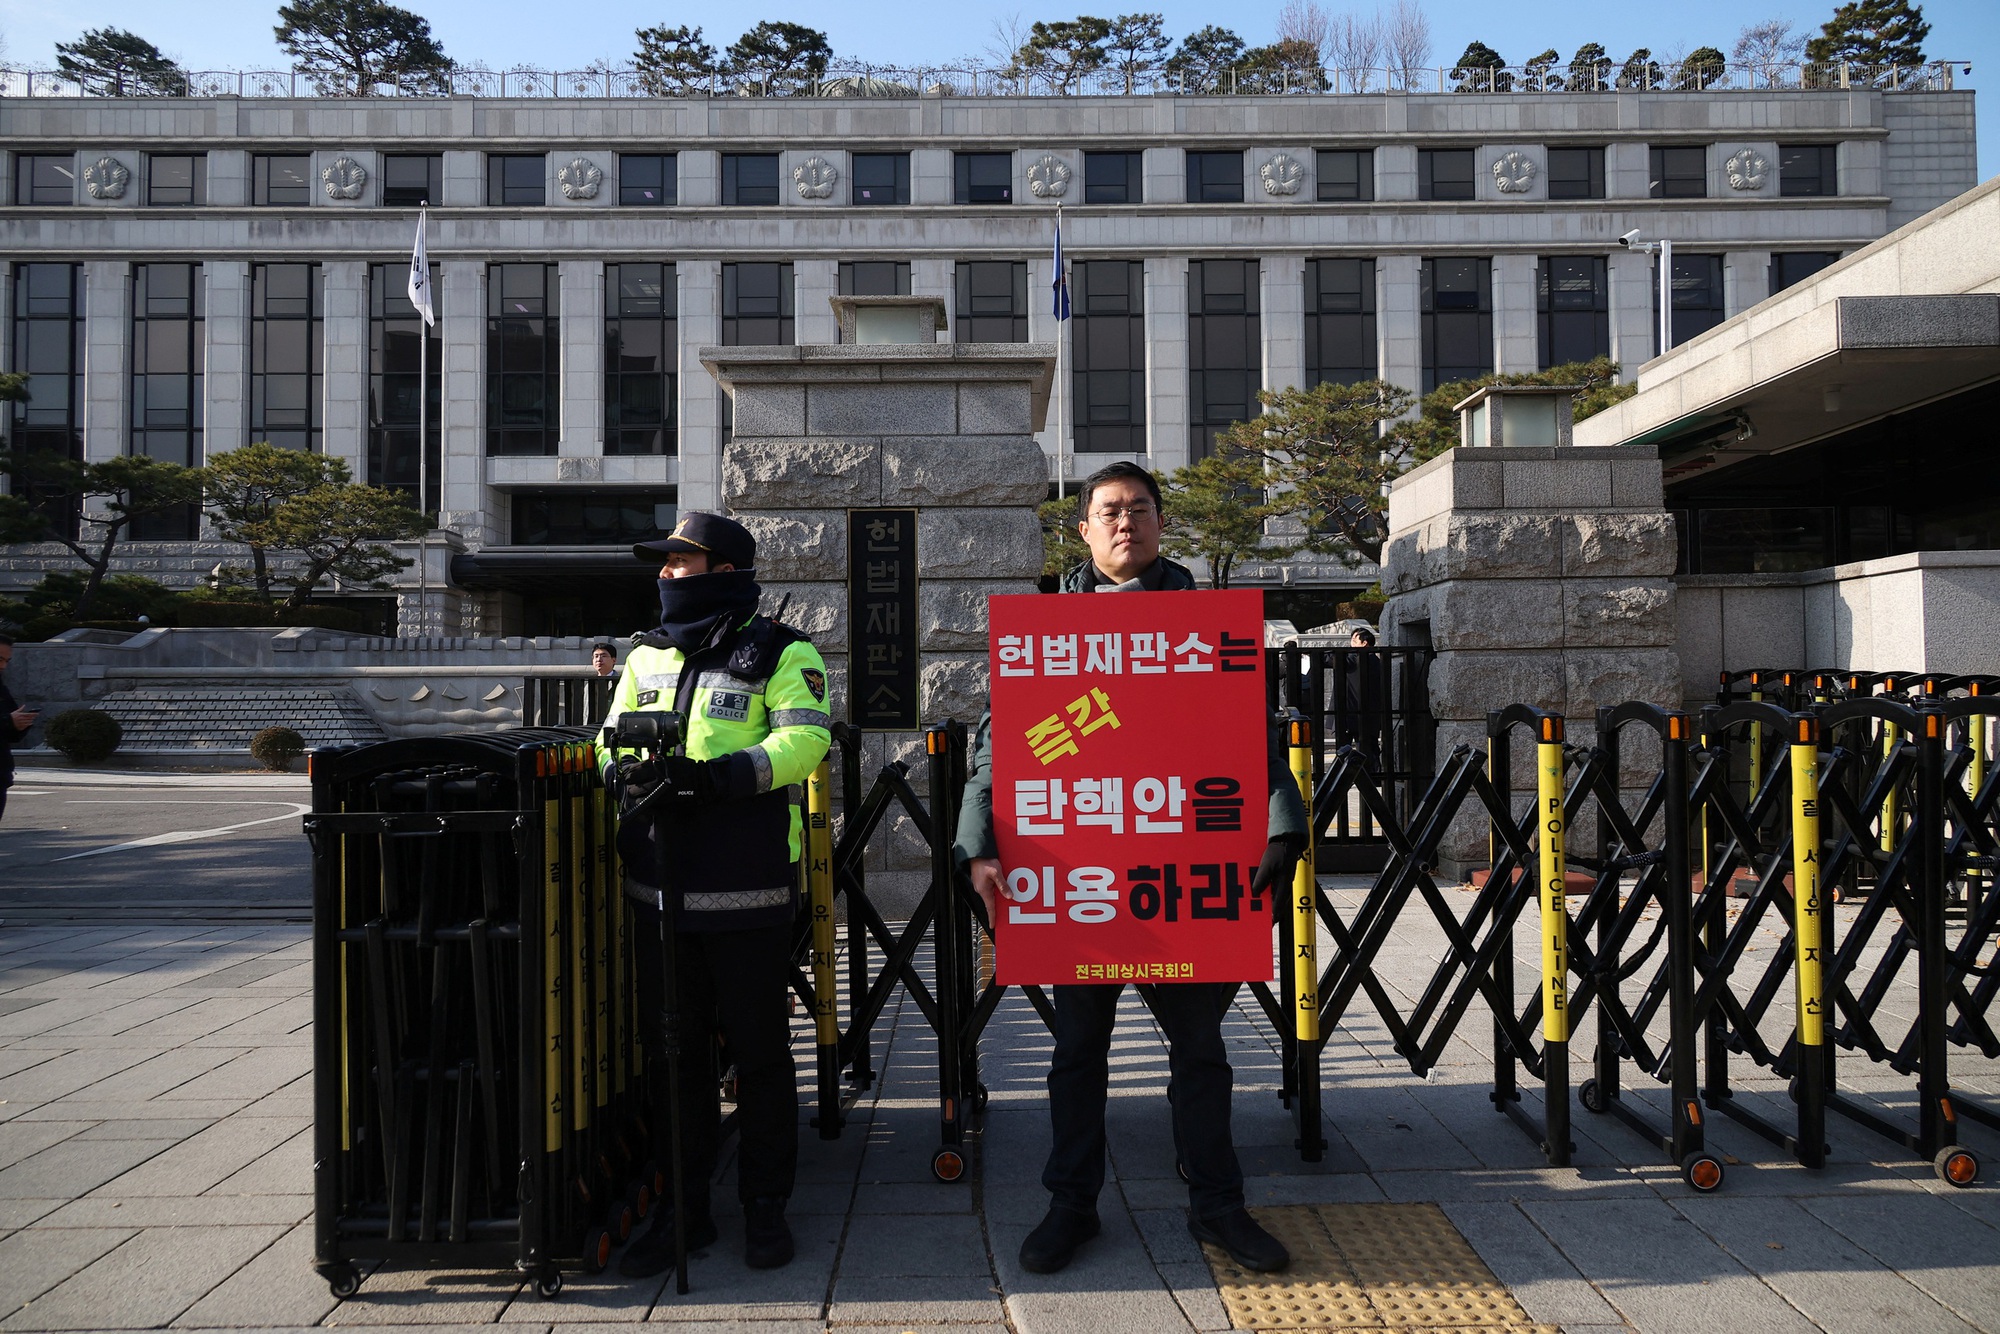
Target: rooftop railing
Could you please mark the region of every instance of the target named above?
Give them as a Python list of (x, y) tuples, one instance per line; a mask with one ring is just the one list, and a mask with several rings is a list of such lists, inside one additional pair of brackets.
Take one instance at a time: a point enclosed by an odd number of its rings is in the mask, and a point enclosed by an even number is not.
[(1193, 73), (1094, 71), (1079, 75), (994, 68), (843, 66), (816, 80), (763, 81), (717, 72), (683, 76), (630, 68), (559, 71), (457, 67), (363, 86), (298, 71), (189, 71), (180, 82), (120, 90), (86, 85), (54, 71), (0, 69), (0, 97), (70, 98), (135, 97), (350, 98), (354, 97), (572, 99), (671, 97), (751, 97), (896, 98), (966, 96), (1329, 96), (1467, 94), (1534, 96), (1562, 93), (1607, 94), (1622, 92), (1784, 92), (1869, 89), (1891, 92), (1949, 92), (1972, 68), (1960, 60), (1882, 67), (1851, 64), (1603, 63), (1595, 67), (1551, 66), (1323, 69), (1248, 67)]

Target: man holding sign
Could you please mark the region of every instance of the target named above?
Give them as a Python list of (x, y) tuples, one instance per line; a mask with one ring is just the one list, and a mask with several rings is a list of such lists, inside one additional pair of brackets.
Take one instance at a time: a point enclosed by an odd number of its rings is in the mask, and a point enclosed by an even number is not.
[(1244, 1209), (1243, 1178), (1230, 1135), (1232, 1076), (1220, 1030), (1232, 983), (1272, 979), (1272, 894), (1305, 844), (1307, 820), (1264, 700), (1261, 594), (1198, 591), (1187, 569), (1161, 557), (1162, 500), (1154, 477), (1135, 465), (1116, 462), (1084, 481), (1078, 528), (1092, 556), (1065, 577), (1063, 592), (1139, 593), (1113, 603), (1028, 596), (991, 599), (993, 702), (975, 743), (955, 846), (994, 926), (1000, 982), (1054, 985), (1055, 1049), (1048, 1083), (1055, 1140), (1042, 1177), (1053, 1205), (1020, 1248), (1021, 1266), (1034, 1273), (1059, 1271), (1100, 1227), (1095, 1205), (1105, 1174), (1109, 1044), (1125, 982), (1148, 985), (1150, 1004), (1169, 1041), (1173, 1143), (1190, 1185), (1190, 1232), (1254, 1271), (1282, 1270), (1290, 1255)]

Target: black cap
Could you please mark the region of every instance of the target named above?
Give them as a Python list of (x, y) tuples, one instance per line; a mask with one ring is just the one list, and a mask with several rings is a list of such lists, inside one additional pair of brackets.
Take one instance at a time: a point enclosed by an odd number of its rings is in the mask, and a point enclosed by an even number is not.
[(755, 567), (755, 538), (743, 526), (722, 515), (702, 512), (689, 512), (682, 515), (670, 536), (636, 544), (633, 548), (635, 557), (645, 560), (661, 557), (670, 552), (678, 552), (708, 555), (712, 564), (729, 564), (740, 570)]

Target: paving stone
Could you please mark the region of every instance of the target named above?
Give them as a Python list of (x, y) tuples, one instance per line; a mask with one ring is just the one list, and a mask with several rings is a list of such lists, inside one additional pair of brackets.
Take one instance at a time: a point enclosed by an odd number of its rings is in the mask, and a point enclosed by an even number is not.
[(311, 1053), (308, 1048), (288, 1047), (265, 1047), (250, 1050), (243, 1055), (174, 1089), (168, 1097), (173, 1100), (186, 1099), (236, 1098), (255, 1100), (288, 1084), (311, 1070)]
[(1573, 1265), (1518, 1207), (1512, 1204), (1460, 1203), (1443, 1205), (1447, 1217), (1533, 1320), (1564, 1325), (1620, 1323), (1617, 1313)]
[(857, 1215), (850, 1224), (842, 1253), (842, 1267), (870, 1275), (913, 1276), (991, 1275), (982, 1221), (969, 1214), (906, 1216)]
[(64, 1281), (134, 1235), (134, 1229), (32, 1228), (10, 1234), (0, 1245), (0, 1316), (8, 1315)]
[(155, 1327), (168, 1323), (280, 1235), (280, 1229), (265, 1227), (149, 1228), (118, 1246), (0, 1324), (4, 1330), (100, 1330)]
[(58, 1203), (40, 1222), (46, 1226), (107, 1226), (126, 1225), (157, 1227), (269, 1225), (288, 1227), (311, 1214), (313, 1205), (309, 1193), (265, 1196), (165, 1196), (139, 1197), (128, 1200), (105, 1195)]
[(702, 1322), (745, 1322), (762, 1332), (765, 1321), (811, 1321), (821, 1328), (845, 1219), (821, 1215), (803, 1215), (789, 1218), (796, 1245), (795, 1259), (782, 1269), (753, 1271), (743, 1263), (742, 1215), (734, 1209), (719, 1209), (716, 1217), (721, 1238), (690, 1266), (691, 1291), (684, 1296), (665, 1288), (647, 1320), (699, 1328)]
[(671, 1273), (640, 1280), (627, 1279), (617, 1274), (614, 1260), (612, 1268), (599, 1275), (565, 1274), (560, 1296), (554, 1301), (542, 1300), (525, 1285), (499, 1318), (510, 1330), (551, 1324), (566, 1330), (586, 1324), (615, 1322), (627, 1329), (645, 1321), (653, 1306), (664, 1297), (672, 1301)]
[(287, 1124), (271, 1119), (235, 1116), (175, 1145), (106, 1184), (99, 1193), (125, 1200), (148, 1196), (189, 1196), (202, 1194), (266, 1154), (289, 1137)]
[(843, 1256), (842, 1274), (836, 1279), (828, 1320), (835, 1324), (877, 1324), (907, 1328), (916, 1323), (959, 1324), (984, 1321), (997, 1323), (1004, 1320), (1003, 1304), (996, 1284), (987, 1276), (933, 1276), (918, 1278), (884, 1275), (865, 1269), (851, 1275), (853, 1268)]
[(47, 1103), (82, 1090), (111, 1075), (138, 1064), (157, 1052), (156, 1048), (149, 1051), (71, 1050), (48, 1060), (37, 1062), (20, 1072), (0, 1080), (0, 1100), (10, 1105)]
[(285, 1324), (307, 1326), (317, 1324), (336, 1304), (324, 1280), (311, 1267), (313, 1252), (313, 1227), (309, 1221), (293, 1227), (200, 1299), (174, 1322), (177, 1327), (259, 1327)]
[(398, 1269), (384, 1266), (365, 1276), (359, 1294), (332, 1307), (322, 1322), (333, 1327), (492, 1324), (515, 1298), (523, 1285), (519, 1279), (498, 1271), (446, 1271)]
[(1952, 1312), (1985, 1329), (2000, 1323), (2000, 1229), (1973, 1220), (1939, 1196), (1897, 1196), (1857, 1197), (1848, 1196), (1816, 1197), (1801, 1200), (1802, 1206)]
[(78, 1143), (67, 1140), (0, 1171), (0, 1197), (32, 1199), (67, 1199), (82, 1196), (170, 1147), (167, 1141), (132, 1140)]
[(63, 1141), (76, 1136), (90, 1127), (90, 1122), (54, 1121), (17, 1121), (0, 1124), (0, 1168), (8, 1167)]

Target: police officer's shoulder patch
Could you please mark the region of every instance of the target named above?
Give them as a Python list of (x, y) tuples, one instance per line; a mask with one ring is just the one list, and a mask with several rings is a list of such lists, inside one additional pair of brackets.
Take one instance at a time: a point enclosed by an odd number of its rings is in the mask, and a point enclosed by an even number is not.
[(800, 674), (806, 686), (816, 702), (824, 703), (826, 699), (826, 678), (822, 671), (815, 669), (803, 669)]

